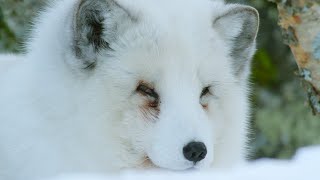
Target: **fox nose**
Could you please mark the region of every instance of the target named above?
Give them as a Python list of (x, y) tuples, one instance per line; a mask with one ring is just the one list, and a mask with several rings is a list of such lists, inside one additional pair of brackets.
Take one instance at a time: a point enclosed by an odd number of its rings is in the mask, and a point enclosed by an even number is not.
[(201, 142), (190, 142), (190, 143), (186, 145), (183, 149), (183, 153), (185, 158), (188, 160), (193, 162), (196, 163), (204, 159), (207, 153), (207, 150), (205, 144)]

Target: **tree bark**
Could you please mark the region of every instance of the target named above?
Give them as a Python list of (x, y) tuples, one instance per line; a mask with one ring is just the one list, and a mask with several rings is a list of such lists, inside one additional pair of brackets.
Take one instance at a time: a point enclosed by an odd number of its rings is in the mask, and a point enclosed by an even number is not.
[(314, 114), (320, 115), (320, 0), (269, 0), (276, 3), (277, 3), (279, 14), (279, 24), (283, 30), (283, 34), (284, 42), (289, 45), (299, 67), (299, 74), (307, 91), (309, 103), (311, 107)]

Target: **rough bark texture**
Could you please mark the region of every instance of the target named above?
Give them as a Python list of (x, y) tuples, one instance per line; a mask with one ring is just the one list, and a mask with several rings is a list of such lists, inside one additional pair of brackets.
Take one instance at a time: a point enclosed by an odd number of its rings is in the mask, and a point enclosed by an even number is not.
[(276, 3), (279, 11), (279, 24), (283, 30), (283, 36), (285, 43), (289, 45), (299, 67), (299, 76), (301, 76), (303, 83), (307, 90), (309, 101), (309, 103), (312, 108), (314, 114), (320, 115), (320, 0), (269, 0)]

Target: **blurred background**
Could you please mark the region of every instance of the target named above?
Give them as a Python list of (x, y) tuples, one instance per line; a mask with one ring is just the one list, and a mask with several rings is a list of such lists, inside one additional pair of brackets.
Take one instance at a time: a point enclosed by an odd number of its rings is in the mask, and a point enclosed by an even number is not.
[[(297, 148), (316, 144), (320, 144), (320, 117), (313, 116), (311, 110), (308, 106), (306, 99), (306, 94), (296, 73), (298, 69), (289, 48), (283, 44), (280, 27), (277, 26), (278, 16), (276, 5), (266, 0), (227, 0), (227, 2), (235, 2), (252, 5), (259, 10), (261, 19), (261, 25), (258, 40), (258, 49), (253, 62), (253, 73), (251, 79), (254, 85), (251, 98), (252, 102), (251, 137), (250, 147), (252, 147), (253, 154), (252, 159), (255, 159), (263, 157), (278, 158), (284, 159), (289, 158), (294, 154)], [(23, 53), (23, 43), (30, 33), (31, 22), (36, 16), (39, 11), (44, 7), (46, 0), (0, 0), (0, 53)]]

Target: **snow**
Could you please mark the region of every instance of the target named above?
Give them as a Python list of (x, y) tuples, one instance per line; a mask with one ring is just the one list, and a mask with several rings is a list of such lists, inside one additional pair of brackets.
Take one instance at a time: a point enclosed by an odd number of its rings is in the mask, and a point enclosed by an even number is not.
[(193, 170), (181, 172), (163, 171), (165, 170), (153, 171), (126, 171), (120, 174), (100, 175), (81, 174), (75, 175), (62, 175), (54, 178), (46, 179), (47, 180), (128, 180), (132, 179), (147, 180), (151, 179), (154, 180), (222, 180), (286, 180), (320, 180), (320, 146), (318, 147), (311, 147), (300, 149), (292, 160), (283, 160), (261, 159), (231, 170), (217, 170), (203, 171)]

